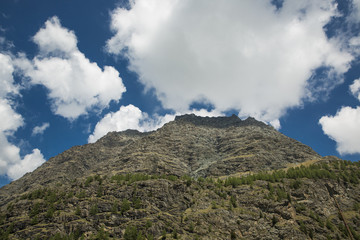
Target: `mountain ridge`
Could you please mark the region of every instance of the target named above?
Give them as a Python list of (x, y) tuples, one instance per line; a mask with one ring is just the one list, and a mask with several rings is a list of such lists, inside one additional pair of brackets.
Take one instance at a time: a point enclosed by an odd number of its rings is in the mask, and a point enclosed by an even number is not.
[(327, 239), (346, 238), (350, 234), (360, 240), (360, 164), (344, 161), (335, 157), (322, 157), (309, 147), (280, 133), (272, 127), (251, 118), (242, 120), (235, 116), (227, 117), (200, 117), (193, 115), (183, 115), (155, 131), (144, 133), (134, 130), (119, 132), (110, 132), (96, 142), (73, 147), (50, 159), (36, 170), (0, 189), (0, 239), (183, 239)]
[[(231, 163), (238, 165), (238, 171), (247, 172), (252, 170), (259, 171), (256, 167), (260, 158), (265, 167), (263, 171), (287, 166), (271, 166), (273, 162), (282, 162), (286, 156), (288, 163), (294, 163), (321, 157), (311, 149), (311, 148), (283, 135), (271, 127), (252, 118), (242, 120), (234, 115), (230, 117), (200, 117), (193, 114), (188, 114), (177, 116), (174, 121), (168, 123), (156, 131), (143, 133), (136, 130), (127, 130), (120, 132), (109, 132), (95, 143), (75, 146), (50, 159), (32, 173), (28, 173), (21, 179), (10, 184), (15, 186), (16, 191), (25, 191), (32, 188), (57, 181), (70, 181), (85, 174), (106, 172), (110, 168), (115, 172), (119, 172), (117, 165), (122, 165), (122, 172), (146, 172), (150, 174), (173, 174), (178, 176), (185, 175), (206, 177), (208, 175), (220, 176), (236, 173), (230, 169), (234, 167)], [(282, 150), (276, 151), (275, 155), (271, 156), (268, 149), (278, 147), (281, 140), (287, 141)], [(294, 151), (299, 146), (302, 152), (294, 156)], [(264, 142), (258, 147), (256, 141), (263, 138)], [(0, 206), (4, 198), (0, 188)], [(11, 189), (8, 185), (1, 189)], [(282, 159), (276, 159), (280, 154)], [(143, 161), (149, 161), (144, 166)], [(244, 162), (239, 164), (240, 160)]]

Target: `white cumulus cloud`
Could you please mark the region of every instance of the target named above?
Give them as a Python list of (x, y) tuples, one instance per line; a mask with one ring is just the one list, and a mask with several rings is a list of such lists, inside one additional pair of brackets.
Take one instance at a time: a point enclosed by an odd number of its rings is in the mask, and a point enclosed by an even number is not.
[(39, 46), (40, 52), (34, 59), (30, 61), (24, 58), (18, 60), (18, 65), (23, 71), (26, 76), (30, 77), (32, 84), (40, 84), (46, 87), (49, 91), (48, 96), (52, 104), (52, 110), (56, 114), (72, 120), (95, 109), (101, 110), (107, 107), (111, 101), (118, 101), (126, 90), (118, 71), (114, 67), (106, 66), (102, 69), (95, 63), (86, 58), (84, 54), (77, 49), (77, 38), (73, 32), (61, 26), (59, 19), (57, 17), (53, 17), (46, 22), (45, 26), (38, 31), (33, 38), (33, 41)]
[(10, 56), (4, 54), (0, 54), (0, 82), (2, 86), (0, 89), (0, 162), (0, 175), (7, 175), (10, 179), (15, 180), (22, 176), (27, 172), (31, 172), (46, 161), (45, 160), (39, 149), (33, 149), (33, 152), (27, 155), (22, 159), (20, 155), (20, 149), (8, 140), (18, 128), (24, 125), (24, 121), (21, 115), (19, 114), (13, 109), (11, 101), (6, 98), (14, 94), (18, 94), (18, 86), (14, 83), (13, 74), (15, 68), (13, 64), (14, 64)]
[(214, 110), (210, 112), (204, 109), (196, 110), (190, 110), (186, 112), (173, 114), (167, 114), (163, 116), (156, 115), (150, 116), (146, 113), (142, 112), (139, 108), (130, 104), (126, 106), (121, 106), (117, 112), (111, 112), (107, 114), (97, 123), (93, 132), (88, 138), (88, 142), (92, 143), (108, 133), (112, 131), (123, 131), (129, 129), (135, 129), (139, 131), (144, 132), (155, 130), (163, 126), (164, 124), (174, 120), (176, 115), (181, 115), (187, 113), (193, 113), (199, 116), (219, 116), (223, 114)]
[(337, 143), (337, 151), (341, 154), (351, 154), (360, 153), (360, 107), (355, 108), (347, 107), (342, 107), (336, 114), (335, 116), (323, 116), (319, 121), (325, 134), (327, 135)]
[(0, 120), (0, 131), (6, 133), (12, 134), (15, 131), (21, 126), (23, 125), (23, 120), (22, 116), (14, 111), (9, 102), (5, 99), (0, 99), (0, 116), (2, 116)]
[(125, 106), (121, 106), (117, 112), (111, 112), (105, 115), (96, 125), (93, 133), (89, 137), (87, 141), (91, 143), (94, 142), (109, 132), (114, 131), (123, 131), (129, 129), (134, 129), (138, 130), (142, 132), (154, 130), (160, 127), (164, 124), (174, 119), (174, 116), (170, 115), (166, 115), (162, 117), (158, 117), (157, 119), (150, 119), (148, 114), (144, 113), (138, 108), (130, 104), (131, 105)]
[(42, 125), (34, 127), (33, 131), (32, 132), (33, 137), (35, 135), (40, 135), (44, 133), (44, 131), (51, 125), (47, 122), (45, 123), (42, 124)]
[(15, 180), (21, 177), (26, 173), (31, 171), (35, 169), (41, 165), (45, 162), (44, 157), (40, 151), (39, 149), (33, 149), (33, 151), (31, 154), (27, 154), (22, 160), (17, 162), (9, 167), (7, 174), (11, 179)]
[[(360, 106), (354, 108), (346, 106), (341, 108), (336, 114), (335, 116), (324, 116), (318, 121), (322, 127), (323, 132), (327, 135), (337, 143), (337, 151), (341, 154), (353, 154), (360, 153)], [(360, 101), (360, 79), (356, 79), (350, 86), (349, 88), (352, 94)]]
[[(303, 105), (304, 99), (315, 99), (318, 91), (328, 91), (343, 81), (342, 76), (348, 69), (353, 56), (345, 51), (337, 39), (328, 39), (325, 32), (325, 26), (338, 14), (335, 1), (323, 0), (285, 0), (281, 9), (277, 9), (269, 1), (237, 0), (220, 1), (158, 0), (130, 0), (130, 9), (118, 8), (113, 11), (111, 25), (114, 35), (107, 43), (108, 53), (124, 55), (129, 59), (130, 69), (138, 73), (140, 81), (149, 89), (154, 88), (155, 92), (165, 108), (169, 108), (181, 112), (187, 110), (192, 103), (204, 101), (213, 104), (218, 111), (233, 109), (239, 110), (239, 117), (252, 116), (264, 121), (273, 123), (275, 127), (280, 128), (278, 119), (285, 114), (286, 109)], [(313, 77), (315, 70), (320, 67), (325, 68), (332, 81), (319, 81)]]
[(2, 98), (9, 94), (16, 94), (18, 91), (18, 87), (13, 84), (13, 74), (12, 76), (14, 69), (13, 62), (10, 56), (0, 53), (0, 67), (1, 65), (0, 72), (0, 98)]
[(58, 18), (54, 17), (45, 22), (45, 27), (40, 29), (33, 38), (33, 41), (39, 46), (41, 54), (54, 54), (52, 53), (62, 54), (66, 53), (70, 54), (75, 51), (77, 51), (77, 39), (74, 32), (62, 27)]

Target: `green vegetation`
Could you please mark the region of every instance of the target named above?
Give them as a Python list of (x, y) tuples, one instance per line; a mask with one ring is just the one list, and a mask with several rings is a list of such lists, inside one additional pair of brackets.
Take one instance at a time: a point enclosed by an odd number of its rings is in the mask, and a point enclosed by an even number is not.
[(90, 208), (89, 213), (92, 217), (93, 216), (97, 214), (99, 210), (98, 207), (98, 205), (97, 204), (93, 204)]
[(77, 198), (82, 199), (86, 197), (86, 192), (84, 190), (80, 191), (77, 195)]
[[(206, 216), (225, 213), (234, 218), (233, 222), (238, 224), (226, 230), (221, 237), (233, 239), (239, 239), (237, 232), (231, 230), (242, 227), (245, 219), (263, 219), (259, 222), (269, 228), (276, 228), (281, 229), (290, 217), (296, 221), (299, 226), (295, 227), (312, 239), (316, 239), (319, 235), (319, 230), (332, 239), (346, 239), (348, 233), (339, 216), (334, 213), (336, 207), (331, 208), (332, 213), (325, 218), (324, 213), (304, 199), (313, 200), (312, 191), (314, 182), (307, 179), (328, 179), (329, 185), (347, 186), (351, 189), (359, 189), (357, 185), (360, 174), (360, 164), (354, 163), (332, 162), (328, 164), (317, 164), (270, 172), (264, 172), (238, 177), (230, 177), (226, 179), (180, 177), (169, 175), (121, 174), (106, 178), (99, 175), (94, 175), (84, 179), (74, 181), (71, 186), (64, 185), (58, 188), (40, 188), (22, 195), (4, 207), (0, 215), (0, 239), (10, 239), (17, 237), (21, 225), (16, 223), (11, 228), (9, 224), (13, 221), (23, 221), (27, 224), (26, 229), (42, 229), (51, 222), (58, 224), (63, 224), (68, 234), (52, 232), (37, 232), (32, 236), (42, 239), (85, 239), (116, 239), (119, 229), (125, 229), (123, 239), (182, 239), (184, 233), (192, 239), (201, 238), (200, 233), (212, 237), (218, 234), (217, 225), (207, 222)], [(350, 203), (342, 206), (354, 239), (359, 239), (360, 203), (355, 201), (354, 196), (350, 195)], [(280, 210), (273, 212), (266, 209), (281, 209), (282, 206), (293, 207), (297, 216), (291, 211), (291, 215), (284, 215)], [(92, 229), (93, 233), (89, 235), (88, 230), (90, 224), (97, 227)], [(22, 206), (26, 206), (25, 214), (19, 215)], [(325, 186), (318, 194), (327, 194)], [(106, 222), (116, 223), (117, 230)], [(66, 224), (68, 220), (72, 221), (71, 226)], [(81, 232), (77, 230), (75, 226), (80, 226)], [(255, 200), (259, 205), (251, 205)], [(174, 200), (174, 196), (181, 198)], [(146, 183), (140, 181), (152, 181)]]
[(92, 240), (108, 240), (109, 238), (109, 234), (104, 230), (104, 226), (103, 228), (102, 226), (95, 236), (91, 237)]
[(307, 229), (303, 221), (301, 221), (299, 222), (300, 228), (300, 230), (306, 234), (307, 234)]
[(272, 219), (272, 223), (273, 227), (277, 222), (278, 224), (279, 220), (277, 216), (275, 215), (273, 215)]
[(100, 185), (98, 188), (97, 193), (97, 197), (102, 197), (103, 195), (103, 187)]
[(137, 231), (139, 230), (134, 226), (127, 226), (125, 230), (124, 237), (125, 240), (139, 240), (146, 239), (143, 236), (141, 231)]
[(29, 213), (30, 218), (31, 217), (34, 217), (38, 215), (40, 211), (41, 207), (40, 209), (40, 203), (35, 203), (35, 205), (33, 205)]
[(137, 197), (133, 199), (132, 204), (133, 208), (138, 209), (140, 209), (142, 207), (142, 203), (140, 199), (140, 198)]
[(147, 220), (145, 226), (146, 229), (150, 228), (151, 226), (152, 228), (152, 222), (149, 220)]
[(50, 206), (49, 206), (45, 216), (48, 220), (52, 219), (56, 209), (55, 208), (54, 204), (52, 203), (51, 202)]
[(295, 205), (295, 209), (297, 213), (302, 213), (306, 210), (306, 206), (302, 203), (296, 203)]
[(112, 213), (117, 214), (118, 210), (118, 204), (119, 203), (115, 202), (112, 204), (111, 211)]
[(175, 228), (172, 233), (172, 238), (174, 239), (178, 239), (178, 236), (177, 231)]
[(333, 232), (335, 231), (335, 227), (328, 218), (326, 221), (326, 227)]
[[(240, 185), (251, 184), (255, 181), (258, 180), (268, 181), (270, 183), (279, 182), (284, 179), (295, 179), (291, 183), (291, 188), (296, 189), (301, 188), (301, 178), (316, 179), (341, 179), (345, 182), (356, 184), (360, 183), (359, 182), (360, 176), (360, 172), (359, 163), (346, 161), (340, 161), (340, 165), (346, 167), (343, 167), (343, 171), (338, 171), (334, 168), (330, 168), (328, 164), (314, 164), (307, 167), (303, 166), (292, 168), (290, 168), (286, 171), (282, 170), (278, 170), (271, 173), (262, 172), (260, 173), (245, 176), (241, 177), (230, 177), (226, 179), (224, 185), (229, 186), (236, 187)], [(333, 161), (335, 162), (330, 165), (336, 166), (337, 161)], [(273, 192), (269, 188), (270, 193)]]
[(87, 177), (87, 178), (84, 184), (85, 187), (89, 187), (90, 183), (93, 181), (93, 177), (91, 176)]
[(235, 196), (231, 196), (230, 199), (230, 205), (235, 208), (237, 207), (236, 198)]
[(81, 215), (81, 211), (79, 206), (77, 206), (75, 211), (75, 215), (80, 216)]
[(121, 204), (120, 209), (121, 207), (121, 213), (124, 213), (128, 211), (129, 209), (130, 211), (130, 202), (126, 199), (124, 199)]

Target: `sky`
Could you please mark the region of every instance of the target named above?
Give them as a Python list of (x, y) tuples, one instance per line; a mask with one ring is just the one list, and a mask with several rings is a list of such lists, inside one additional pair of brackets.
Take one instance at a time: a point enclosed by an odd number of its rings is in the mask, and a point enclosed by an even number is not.
[(334, 155), (346, 160), (359, 161), (360, 155), (360, 0), (243, 0), (197, 0), (109, 0), (105, 1), (85, 0), (1, 0), (0, 6), (0, 187), (34, 170), (50, 158), (76, 145), (91, 144), (108, 132), (135, 129), (142, 131), (151, 131), (174, 119), (176, 115), (194, 113), (200, 116), (227, 116), (235, 114), (244, 119), (251, 116), (272, 126), (284, 134), (310, 146), (321, 155)]

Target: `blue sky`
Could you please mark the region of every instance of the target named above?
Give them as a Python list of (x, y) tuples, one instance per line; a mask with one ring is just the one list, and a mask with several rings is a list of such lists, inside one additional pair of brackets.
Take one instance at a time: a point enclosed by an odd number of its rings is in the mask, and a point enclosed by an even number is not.
[(210, 1), (142, 0), (131, 1), (57, 0), (2, 0), (0, 4), (0, 130), (0, 186), (20, 177), (27, 172), (34, 169), (50, 158), (73, 146), (93, 142), (110, 131), (119, 131), (131, 128), (146, 131), (155, 129), (174, 118), (176, 114), (193, 113), (203, 116), (212, 116), (236, 114), (242, 118), (252, 116), (272, 125), (281, 132), (306, 144), (322, 155), (334, 155), (354, 161), (360, 160), (360, 31), (360, 0), (331, 1), (327, 0), (244, 1), (230, 0), (225, 2), (217, 0)]

